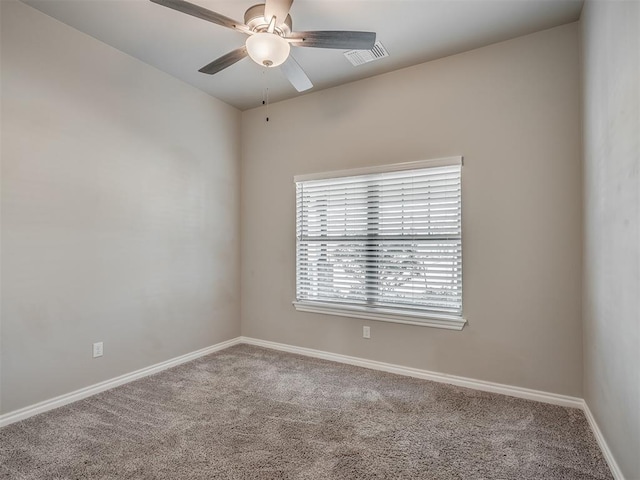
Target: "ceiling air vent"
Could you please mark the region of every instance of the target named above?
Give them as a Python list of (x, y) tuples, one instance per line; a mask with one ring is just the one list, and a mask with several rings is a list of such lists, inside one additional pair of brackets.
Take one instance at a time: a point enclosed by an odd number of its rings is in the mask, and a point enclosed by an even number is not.
[(380, 41), (376, 41), (373, 49), (369, 50), (351, 50), (344, 53), (345, 57), (355, 66), (357, 66), (377, 60), (390, 56)]

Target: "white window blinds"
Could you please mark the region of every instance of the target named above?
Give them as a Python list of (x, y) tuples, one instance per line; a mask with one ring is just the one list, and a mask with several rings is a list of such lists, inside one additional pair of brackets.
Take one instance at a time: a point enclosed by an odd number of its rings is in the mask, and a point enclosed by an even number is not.
[(462, 316), (461, 176), (461, 167), (459, 163), (454, 165), (406, 169), (398, 171), (297, 181), (297, 265), (296, 276), (297, 302), (343, 306), (359, 306), (368, 309), (431, 313), (452, 316)]

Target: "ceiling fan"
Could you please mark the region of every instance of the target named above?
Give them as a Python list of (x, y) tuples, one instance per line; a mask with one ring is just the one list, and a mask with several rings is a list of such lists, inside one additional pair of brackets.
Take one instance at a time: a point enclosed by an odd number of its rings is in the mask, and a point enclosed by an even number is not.
[(292, 17), (288, 14), (294, 0), (266, 0), (265, 3), (252, 6), (244, 13), (244, 24), (220, 14), (183, 0), (151, 0), (152, 2), (237, 31), (248, 35), (245, 45), (224, 55), (198, 70), (203, 73), (212, 75), (234, 64), (247, 56), (260, 65), (269, 68), (281, 66), (285, 76), (299, 92), (307, 90), (313, 86), (306, 74), (290, 53), (290, 46), (339, 49), (346, 50), (369, 50), (374, 47), (376, 36), (375, 32), (343, 31), (316, 31), (292, 32)]

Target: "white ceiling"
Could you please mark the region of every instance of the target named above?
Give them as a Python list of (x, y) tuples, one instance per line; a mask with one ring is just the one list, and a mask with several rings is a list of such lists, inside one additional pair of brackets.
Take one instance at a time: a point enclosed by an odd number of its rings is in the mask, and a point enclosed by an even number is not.
[[(432, 60), (578, 20), (584, 0), (295, 0), (291, 10), (294, 30), (353, 30), (374, 31), (389, 53), (389, 57), (357, 67), (351, 65), (340, 50), (309, 48), (292, 48), (292, 52), (315, 86), (311, 92)], [(278, 69), (265, 70), (247, 58), (213, 76), (198, 73), (198, 69), (220, 56), (242, 45), (247, 36), (237, 32), (144, 0), (23, 0), (24, 2), (65, 23), (243, 110), (261, 105), (265, 87), (269, 87), (269, 100), (273, 102), (301, 95), (288, 82)], [(245, 9), (261, 0), (188, 0), (242, 22)]]

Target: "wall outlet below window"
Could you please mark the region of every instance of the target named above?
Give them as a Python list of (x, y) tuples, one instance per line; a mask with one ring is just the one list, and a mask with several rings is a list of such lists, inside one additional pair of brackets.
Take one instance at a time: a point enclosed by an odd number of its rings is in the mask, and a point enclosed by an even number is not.
[(96, 342), (98, 343), (93, 343), (93, 358), (95, 358), (103, 356), (103, 342)]
[(370, 339), (370, 327), (368, 326), (363, 326), (363, 338), (368, 339)]

